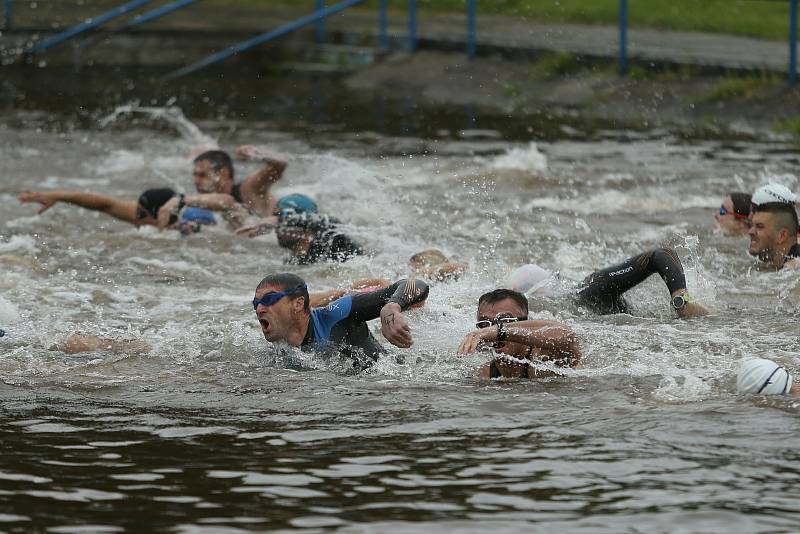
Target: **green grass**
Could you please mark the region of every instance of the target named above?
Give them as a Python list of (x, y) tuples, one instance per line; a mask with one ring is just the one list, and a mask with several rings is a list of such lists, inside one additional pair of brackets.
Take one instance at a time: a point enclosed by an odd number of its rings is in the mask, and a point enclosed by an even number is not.
[[(675, 30), (702, 31), (784, 40), (788, 38), (789, 1), (749, 0), (629, 0), (629, 23), (631, 28), (644, 27)], [(558, 23), (569, 22), (595, 24), (617, 24), (619, 0), (484, 0), (478, 2), (478, 16), (496, 14), (517, 17), (524, 17), (534, 23)], [(418, 0), (420, 20), (428, 12), (452, 12), (463, 13), (465, 9), (465, 0)], [(314, 0), (269, 0), (274, 4), (307, 8), (314, 5)], [(215, 0), (211, 1), (217, 3), (257, 5), (265, 0)], [(405, 11), (407, 0), (389, 0), (389, 6), (392, 11)], [(363, 5), (373, 10), (377, 5), (377, 0), (370, 0)], [(333, 5), (337, 0), (327, 0), (327, 5)]]
[(720, 101), (726, 101), (751, 98), (767, 86), (782, 82), (776, 75), (764, 74), (759, 76), (752, 76), (728, 78), (723, 79), (710, 93), (702, 97), (701, 101), (709, 102)]
[(793, 117), (777, 122), (773, 128), (774, 131), (779, 132), (788, 133), (792, 135), (795, 139), (800, 140), (800, 117)]

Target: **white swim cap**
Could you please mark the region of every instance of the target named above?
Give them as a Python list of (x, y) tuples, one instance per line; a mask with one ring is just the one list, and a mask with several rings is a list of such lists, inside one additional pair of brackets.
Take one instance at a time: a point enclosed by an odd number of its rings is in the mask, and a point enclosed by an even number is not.
[(793, 378), (787, 370), (771, 360), (757, 358), (745, 360), (740, 367), (737, 379), (737, 391), (741, 393), (747, 393), (769, 395), (784, 395), (789, 393), (792, 387)]
[(508, 287), (520, 293), (526, 293), (533, 288), (540, 285), (551, 276), (551, 273), (535, 264), (526, 264), (514, 270), (509, 276), (508, 281)]
[(754, 204), (759, 205), (767, 203), (776, 202), (791, 204), (795, 203), (797, 199), (796, 195), (785, 186), (775, 183), (769, 183), (758, 188), (752, 196), (751, 201)]

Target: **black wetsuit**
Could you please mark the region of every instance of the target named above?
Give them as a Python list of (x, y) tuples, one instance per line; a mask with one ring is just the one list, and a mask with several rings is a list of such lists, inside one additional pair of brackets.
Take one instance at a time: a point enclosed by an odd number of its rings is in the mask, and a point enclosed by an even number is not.
[(622, 263), (594, 272), (585, 279), (578, 290), (577, 296), (580, 303), (600, 314), (623, 313), (628, 313), (629, 306), (623, 297), (624, 293), (640, 283), (653, 274), (658, 273), (666, 284), (671, 294), (677, 290), (686, 288), (686, 283), (683, 268), (679, 258), (673, 250), (666, 248), (660, 248), (643, 253), (628, 259)]
[(231, 195), (234, 199), (237, 202), (241, 204), (243, 201), (241, 194), (241, 183), (236, 183), (238, 184), (234, 184), (232, 190)]
[(345, 296), (333, 302), (324, 308), (312, 309), (308, 331), (301, 345), (301, 349), (327, 352), (332, 350), (346, 357), (355, 357), (354, 351), (360, 351), (372, 360), (376, 360), (383, 349), (371, 333), (367, 325), (367, 321), (378, 318), (384, 305), (390, 302), (396, 302), (403, 310), (411, 305), (425, 300), (430, 292), (427, 284), (420, 280), (401, 280), (386, 288), (374, 291)]
[(305, 253), (291, 257), (287, 262), (301, 265), (305, 265), (326, 260), (332, 260), (342, 262), (349, 260), (355, 256), (364, 254), (363, 249), (351, 239), (337, 230), (338, 220), (327, 216), (317, 214), (289, 212), (280, 216), (277, 231), (279, 233), (294, 228), (313, 232), (310, 245)]
[(793, 258), (800, 258), (800, 244), (794, 244), (789, 250), (786, 254), (786, 258), (790, 259)]

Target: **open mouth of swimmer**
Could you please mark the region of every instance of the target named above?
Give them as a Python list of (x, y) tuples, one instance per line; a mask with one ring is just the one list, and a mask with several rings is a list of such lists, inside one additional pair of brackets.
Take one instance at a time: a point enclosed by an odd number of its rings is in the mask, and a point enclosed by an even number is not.
[(268, 320), (264, 318), (259, 318), (259, 322), (261, 326), (262, 330), (262, 331), (267, 332), (270, 330), (270, 324)]

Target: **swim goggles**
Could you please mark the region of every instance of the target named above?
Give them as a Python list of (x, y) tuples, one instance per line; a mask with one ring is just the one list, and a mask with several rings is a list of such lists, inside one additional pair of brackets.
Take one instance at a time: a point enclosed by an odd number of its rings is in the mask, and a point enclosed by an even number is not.
[(278, 292), (271, 292), (264, 295), (259, 299), (253, 299), (252, 303), (255, 311), (259, 305), (262, 305), (266, 307), (269, 307), (275, 304), (285, 296), (287, 296), (306, 290), (307, 288), (306, 284), (303, 284), (292, 288)]
[(733, 215), (734, 217), (744, 219), (748, 217), (748, 215), (744, 214), (740, 214), (733, 211), (729, 211), (728, 209), (723, 206), (720, 206), (719, 211), (719, 215), (722, 216), (729, 214)]
[(515, 317), (512, 316), (508, 317), (499, 317), (492, 320), (480, 320), (475, 323), (476, 328), (479, 329), (487, 328), (492, 325), (503, 325), (516, 322), (528, 320), (528, 317)]

